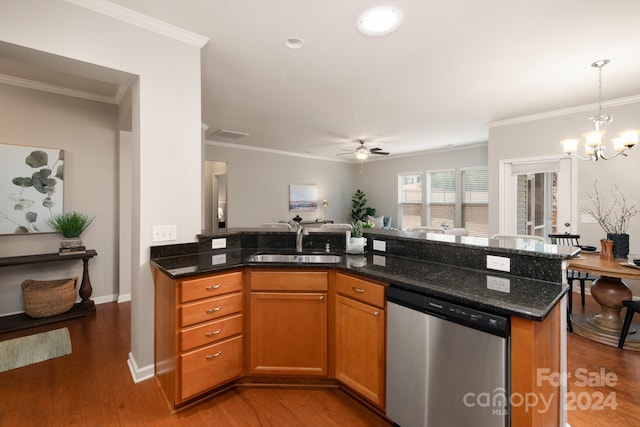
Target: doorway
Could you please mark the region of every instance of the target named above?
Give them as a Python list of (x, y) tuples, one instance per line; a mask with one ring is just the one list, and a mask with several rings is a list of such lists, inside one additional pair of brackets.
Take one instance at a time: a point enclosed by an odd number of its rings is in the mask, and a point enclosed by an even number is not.
[(574, 169), (574, 161), (570, 158), (561, 158), (536, 158), (507, 160), (501, 161), (500, 206), (499, 230), (501, 234), (513, 234), (536, 235), (546, 238), (549, 233), (572, 233), (576, 231), (574, 225), (577, 217)]
[(204, 210), (203, 225), (204, 232), (215, 232), (227, 230), (228, 222), (227, 196), (228, 186), (228, 167), (227, 162), (215, 161), (205, 161), (204, 186), (204, 197), (203, 206)]

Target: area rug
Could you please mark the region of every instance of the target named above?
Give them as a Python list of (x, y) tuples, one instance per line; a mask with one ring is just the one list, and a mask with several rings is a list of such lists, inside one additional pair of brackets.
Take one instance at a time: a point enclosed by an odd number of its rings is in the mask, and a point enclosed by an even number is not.
[(6, 371), (66, 355), (71, 354), (72, 349), (68, 327), (13, 339), (0, 342), (0, 372)]

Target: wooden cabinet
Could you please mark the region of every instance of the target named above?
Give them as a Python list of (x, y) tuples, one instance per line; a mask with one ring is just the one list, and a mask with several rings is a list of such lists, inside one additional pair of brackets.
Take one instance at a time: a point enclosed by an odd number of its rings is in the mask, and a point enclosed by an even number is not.
[(386, 330), (385, 311), (384, 285), (371, 282), (340, 273), (336, 273), (335, 322), (335, 376), (342, 383), (374, 404), (383, 409), (385, 405), (385, 334)]
[(243, 376), (243, 273), (239, 271), (178, 280), (173, 280), (154, 269), (155, 295), (155, 354), (156, 376), (167, 399), (174, 408), (200, 394)]
[(248, 280), (250, 289), (249, 308), (250, 317), (247, 370), (249, 374), (258, 375), (327, 376), (328, 370), (328, 343), (327, 308), (328, 273), (323, 271), (250, 271)]

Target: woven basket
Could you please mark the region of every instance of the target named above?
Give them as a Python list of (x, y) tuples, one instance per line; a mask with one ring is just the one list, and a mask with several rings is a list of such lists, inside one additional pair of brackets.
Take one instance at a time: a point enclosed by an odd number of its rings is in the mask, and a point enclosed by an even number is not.
[(70, 310), (75, 304), (76, 298), (76, 287), (78, 276), (68, 279), (41, 281), (27, 279), (22, 284), (24, 310), (27, 315), (34, 318), (39, 318), (52, 316), (63, 313)]

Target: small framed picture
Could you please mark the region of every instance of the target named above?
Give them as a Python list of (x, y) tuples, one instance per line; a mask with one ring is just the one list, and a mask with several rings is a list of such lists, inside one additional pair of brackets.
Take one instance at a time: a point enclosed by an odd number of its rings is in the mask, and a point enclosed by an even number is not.
[(289, 211), (295, 212), (306, 211), (312, 211), (317, 210), (318, 206), (317, 193), (317, 186), (314, 184), (291, 184), (289, 190)]

